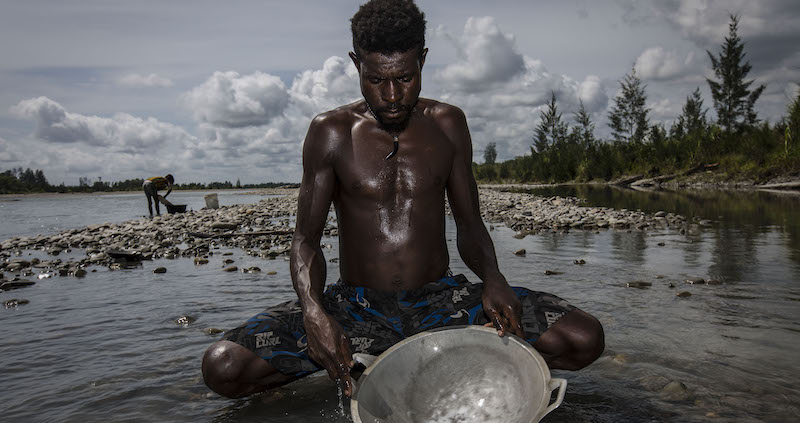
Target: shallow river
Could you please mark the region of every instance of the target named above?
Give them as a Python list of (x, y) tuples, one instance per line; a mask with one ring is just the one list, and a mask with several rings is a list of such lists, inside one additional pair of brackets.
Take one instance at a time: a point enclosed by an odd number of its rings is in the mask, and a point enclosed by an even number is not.
[[(800, 413), (800, 366), (797, 358), (800, 336), (800, 196), (763, 193), (643, 193), (591, 187), (575, 187), (541, 191), (543, 195), (578, 195), (590, 204), (655, 212), (661, 210), (713, 220), (713, 225), (684, 235), (675, 230), (544, 233), (515, 240), (511, 231), (499, 225), (491, 232), (502, 270), (512, 284), (556, 293), (598, 317), (606, 329), (607, 351), (598, 362), (579, 372), (554, 371), (554, 375), (570, 380), (564, 404), (546, 418), (545, 422), (789, 422)], [(199, 372), (203, 350), (218, 337), (204, 334), (204, 328), (229, 329), (271, 304), (294, 298), (286, 260), (265, 260), (245, 255), (241, 250), (218, 249), (207, 266), (195, 266), (190, 259), (145, 261), (140, 268), (116, 271), (100, 268), (81, 279), (69, 277), (42, 279), (33, 287), (0, 293), (0, 301), (21, 297), (31, 303), (0, 311), (0, 393), (0, 421), (349, 422), (346, 400), (342, 412), (335, 384), (324, 377), (310, 377), (273, 392), (241, 400), (227, 400), (207, 391)], [(104, 222), (115, 222), (140, 217), (147, 211), (143, 194), (0, 197), (0, 238), (47, 233)], [(447, 234), (453, 270), (477, 280), (457, 258), (454, 221), (448, 218)], [(169, 199), (199, 210), (204, 192), (175, 192)], [(224, 273), (222, 259), (233, 258), (239, 267), (259, 266), (262, 274)], [(262, 196), (221, 193), (220, 204), (257, 202)], [(688, 276), (721, 279), (721, 285), (690, 285), (683, 282)], [(324, 238), (326, 260), (337, 256), (337, 239)], [(626, 288), (624, 283), (637, 280), (652, 282), (648, 289)], [(173, 322), (183, 315), (197, 319), (186, 327)], [(337, 265), (329, 263), (329, 283), (337, 278)], [(169, 269), (164, 275), (151, 273), (159, 265)], [(45, 257), (42, 252), (26, 252), (24, 257)], [(525, 257), (512, 254), (522, 247), (529, 251)], [(677, 298), (678, 291), (690, 291), (691, 297)], [(547, 276), (545, 269), (564, 273)]]

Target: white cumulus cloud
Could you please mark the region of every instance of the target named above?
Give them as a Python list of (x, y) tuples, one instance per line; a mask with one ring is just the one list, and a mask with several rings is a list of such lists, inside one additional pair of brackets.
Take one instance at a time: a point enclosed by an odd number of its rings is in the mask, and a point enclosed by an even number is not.
[(181, 128), (168, 123), (161, 122), (152, 117), (144, 119), (123, 113), (117, 113), (110, 118), (95, 116), (90, 116), (68, 112), (61, 104), (44, 96), (21, 101), (11, 108), (11, 112), (19, 117), (35, 121), (35, 138), (54, 143), (66, 144), (83, 143), (93, 146), (110, 146), (129, 149), (141, 149), (173, 143), (192, 142), (194, 137)]
[(458, 55), (457, 61), (437, 71), (434, 77), (442, 86), (470, 92), (476, 92), (483, 91), (508, 81), (525, 70), (525, 64), (523, 56), (517, 51), (514, 35), (502, 32), (493, 17), (470, 17), (466, 23), (461, 37), (455, 37), (449, 34), (443, 29), (439, 28), (440, 35), (451, 40), (456, 48)]
[(185, 105), (193, 111), (196, 120), (216, 126), (233, 128), (250, 126), (265, 125), (282, 115), (289, 101), (289, 97), (284, 83), (276, 76), (260, 72), (247, 75), (241, 75), (233, 70), (225, 72), (216, 72), (202, 84), (183, 95), (182, 99)]
[(134, 87), (159, 88), (171, 87), (173, 85), (173, 81), (168, 78), (160, 76), (154, 73), (146, 75), (136, 73), (133, 73), (122, 76), (117, 81), (122, 85)]
[(660, 46), (648, 48), (641, 53), (636, 60), (634, 66), (638, 75), (645, 80), (668, 80), (685, 75), (692, 67), (694, 60), (694, 52), (689, 52), (683, 59), (675, 50), (667, 50)]

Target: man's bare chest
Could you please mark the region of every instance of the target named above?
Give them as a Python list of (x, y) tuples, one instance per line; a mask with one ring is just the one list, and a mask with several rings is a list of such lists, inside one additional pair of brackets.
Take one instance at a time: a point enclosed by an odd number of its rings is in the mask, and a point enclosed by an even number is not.
[(399, 197), (410, 199), (443, 194), (452, 166), (453, 150), (445, 139), (429, 139), (425, 142), (399, 142), (398, 151), (395, 155), (387, 160), (385, 156), (392, 149), (391, 142), (378, 142), (374, 145), (356, 144), (349, 154), (341, 156), (336, 167), (336, 172), (340, 190), (349, 196), (380, 201), (386, 199), (395, 199)]

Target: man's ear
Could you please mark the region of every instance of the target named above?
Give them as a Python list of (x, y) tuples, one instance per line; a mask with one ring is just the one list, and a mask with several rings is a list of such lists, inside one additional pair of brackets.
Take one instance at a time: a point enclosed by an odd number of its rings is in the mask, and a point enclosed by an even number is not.
[(358, 57), (353, 51), (349, 52), (349, 57), (350, 57), (358, 72), (360, 75), (360, 61)]
[(421, 54), (420, 55), (420, 63), (419, 67), (421, 71), (425, 62), (426, 57), (428, 50), (428, 48), (424, 48)]

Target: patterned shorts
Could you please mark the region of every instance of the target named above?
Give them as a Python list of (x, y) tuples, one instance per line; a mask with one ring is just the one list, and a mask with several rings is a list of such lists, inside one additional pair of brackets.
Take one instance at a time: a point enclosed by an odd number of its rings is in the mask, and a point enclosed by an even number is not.
[[(455, 325), (483, 325), (489, 321), (482, 308), (482, 284), (472, 284), (462, 275), (446, 277), (411, 291), (383, 292), (338, 284), (330, 285), (323, 295), (323, 306), (332, 317), (339, 322), (350, 341), (351, 351), (377, 355), (403, 339), (426, 330)], [(253, 351), (282, 373), (288, 375), (302, 376), (323, 369), (308, 357), (303, 317), (299, 303), (295, 300), (271, 307), (248, 320), (241, 326), (225, 333), (222, 339), (235, 342)], [(532, 343), (557, 320), (576, 307), (556, 296), (519, 287), (511, 287), (522, 303), (522, 323), (527, 343)]]

